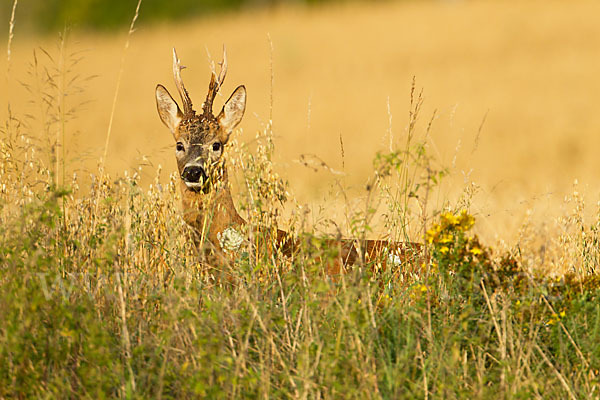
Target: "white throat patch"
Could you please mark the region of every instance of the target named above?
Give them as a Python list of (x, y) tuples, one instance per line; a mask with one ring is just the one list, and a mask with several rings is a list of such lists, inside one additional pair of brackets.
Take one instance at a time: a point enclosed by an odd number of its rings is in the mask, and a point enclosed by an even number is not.
[(184, 181), (185, 185), (189, 188), (194, 188), (194, 189), (198, 188), (202, 188), (203, 184), (198, 182), (198, 183)]

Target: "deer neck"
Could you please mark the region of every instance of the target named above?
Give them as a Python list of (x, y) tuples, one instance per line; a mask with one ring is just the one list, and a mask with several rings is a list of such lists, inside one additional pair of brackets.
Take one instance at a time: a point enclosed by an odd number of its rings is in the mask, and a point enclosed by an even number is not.
[(207, 193), (201, 191), (197, 192), (188, 189), (184, 182), (181, 182), (182, 198), (184, 213), (184, 220), (197, 231), (200, 236), (201, 240), (207, 239), (214, 246), (219, 247), (219, 243), (218, 236), (222, 234), (226, 229), (231, 228), (238, 230), (246, 222), (238, 213), (235, 207), (231, 193), (225, 165), (221, 165), (219, 173), (222, 175), (218, 185), (213, 185)]

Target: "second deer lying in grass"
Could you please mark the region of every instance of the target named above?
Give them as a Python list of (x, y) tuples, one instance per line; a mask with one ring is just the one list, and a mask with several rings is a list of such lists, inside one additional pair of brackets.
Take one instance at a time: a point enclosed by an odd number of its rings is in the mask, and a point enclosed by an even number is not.
[[(173, 70), (175, 83), (182, 101), (182, 110), (163, 85), (156, 86), (156, 99), (158, 112), (162, 121), (171, 131), (176, 142), (176, 157), (180, 176), (185, 221), (195, 229), (200, 237), (200, 243), (208, 242), (217, 251), (235, 251), (243, 243), (242, 226), (247, 223), (238, 213), (234, 205), (229, 186), (224, 149), (234, 128), (239, 124), (244, 114), (246, 103), (246, 88), (242, 85), (237, 87), (216, 117), (213, 113), (213, 102), (227, 74), (227, 63), (225, 51), (219, 75), (213, 70), (206, 99), (203, 104), (201, 114), (194, 111), (191, 99), (183, 83), (181, 76), (182, 66), (173, 48)], [(346, 267), (360, 262), (369, 263), (380, 261), (384, 268), (389, 264), (398, 266), (422, 258), (422, 245), (415, 243), (398, 243), (376, 240), (327, 239), (325, 245), (339, 249), (337, 260), (324, 266), (329, 274), (339, 273)], [(292, 256), (299, 250), (299, 242), (280, 229), (274, 230), (263, 229), (260, 233), (272, 243), (265, 243), (269, 248), (280, 251), (287, 256)]]

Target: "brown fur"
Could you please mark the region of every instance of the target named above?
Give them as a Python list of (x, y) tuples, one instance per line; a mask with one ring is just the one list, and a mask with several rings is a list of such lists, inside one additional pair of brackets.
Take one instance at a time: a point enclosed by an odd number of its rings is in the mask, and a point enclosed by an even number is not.
[[(174, 49), (173, 54), (173, 66), (176, 85), (181, 96), (184, 109), (183, 112), (162, 85), (156, 87), (157, 108), (162, 121), (172, 132), (177, 144), (177, 161), (179, 172), (182, 177), (181, 184), (182, 197), (185, 221), (198, 233), (197, 245), (209, 244), (211, 249), (221, 252), (220, 235), (230, 227), (241, 233), (246, 222), (237, 212), (230, 191), (226, 167), (223, 156), (223, 149), (233, 129), (240, 121), (245, 109), (246, 92), (244, 86), (239, 86), (225, 104), (220, 114), (216, 118), (212, 113), (213, 101), (225, 78), (227, 66), (225, 52), (221, 72), (218, 77), (214, 69), (212, 75), (206, 100), (203, 105), (203, 112), (199, 115), (193, 110), (191, 100), (183, 84), (180, 73), (182, 68)], [(324, 245), (332, 249), (337, 248), (337, 258), (324, 265), (326, 274), (333, 275), (342, 273), (350, 266), (358, 264), (379, 265), (385, 269), (390, 259), (396, 264), (415, 264), (423, 261), (423, 245), (416, 243), (398, 243), (376, 240), (327, 239)], [(284, 231), (277, 228), (276, 233), (264, 228), (258, 228), (253, 235), (268, 243), (262, 243), (269, 252), (279, 251), (288, 257), (294, 257), (303, 243), (298, 239), (292, 238)], [(202, 179), (192, 183), (184, 177), (184, 172), (189, 166), (202, 171)]]

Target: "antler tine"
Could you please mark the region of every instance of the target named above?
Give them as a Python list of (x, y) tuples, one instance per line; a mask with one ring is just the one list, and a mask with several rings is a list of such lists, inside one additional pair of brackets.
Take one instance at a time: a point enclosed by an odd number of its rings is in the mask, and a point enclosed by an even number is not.
[(173, 48), (173, 70), (175, 83), (183, 103), (183, 110), (185, 114), (193, 113), (192, 102), (187, 91), (184, 86), (183, 81), (181, 77), (181, 70), (186, 67), (182, 66), (176, 52), (176, 48)]
[(223, 45), (223, 58), (220, 64), (221, 68), (219, 76), (217, 81), (218, 83), (218, 88), (220, 88), (224, 81), (227, 73), (228, 64), (227, 63), (227, 55), (225, 45)]
[(211, 79), (207, 96), (205, 103), (203, 104), (204, 114), (212, 114), (212, 106), (213, 102), (225, 79), (227, 72), (227, 55), (225, 46), (223, 46), (223, 59), (219, 64), (221, 68), (218, 77), (217, 75), (215, 65), (213, 61), (211, 64), (211, 68), (212, 72)]

